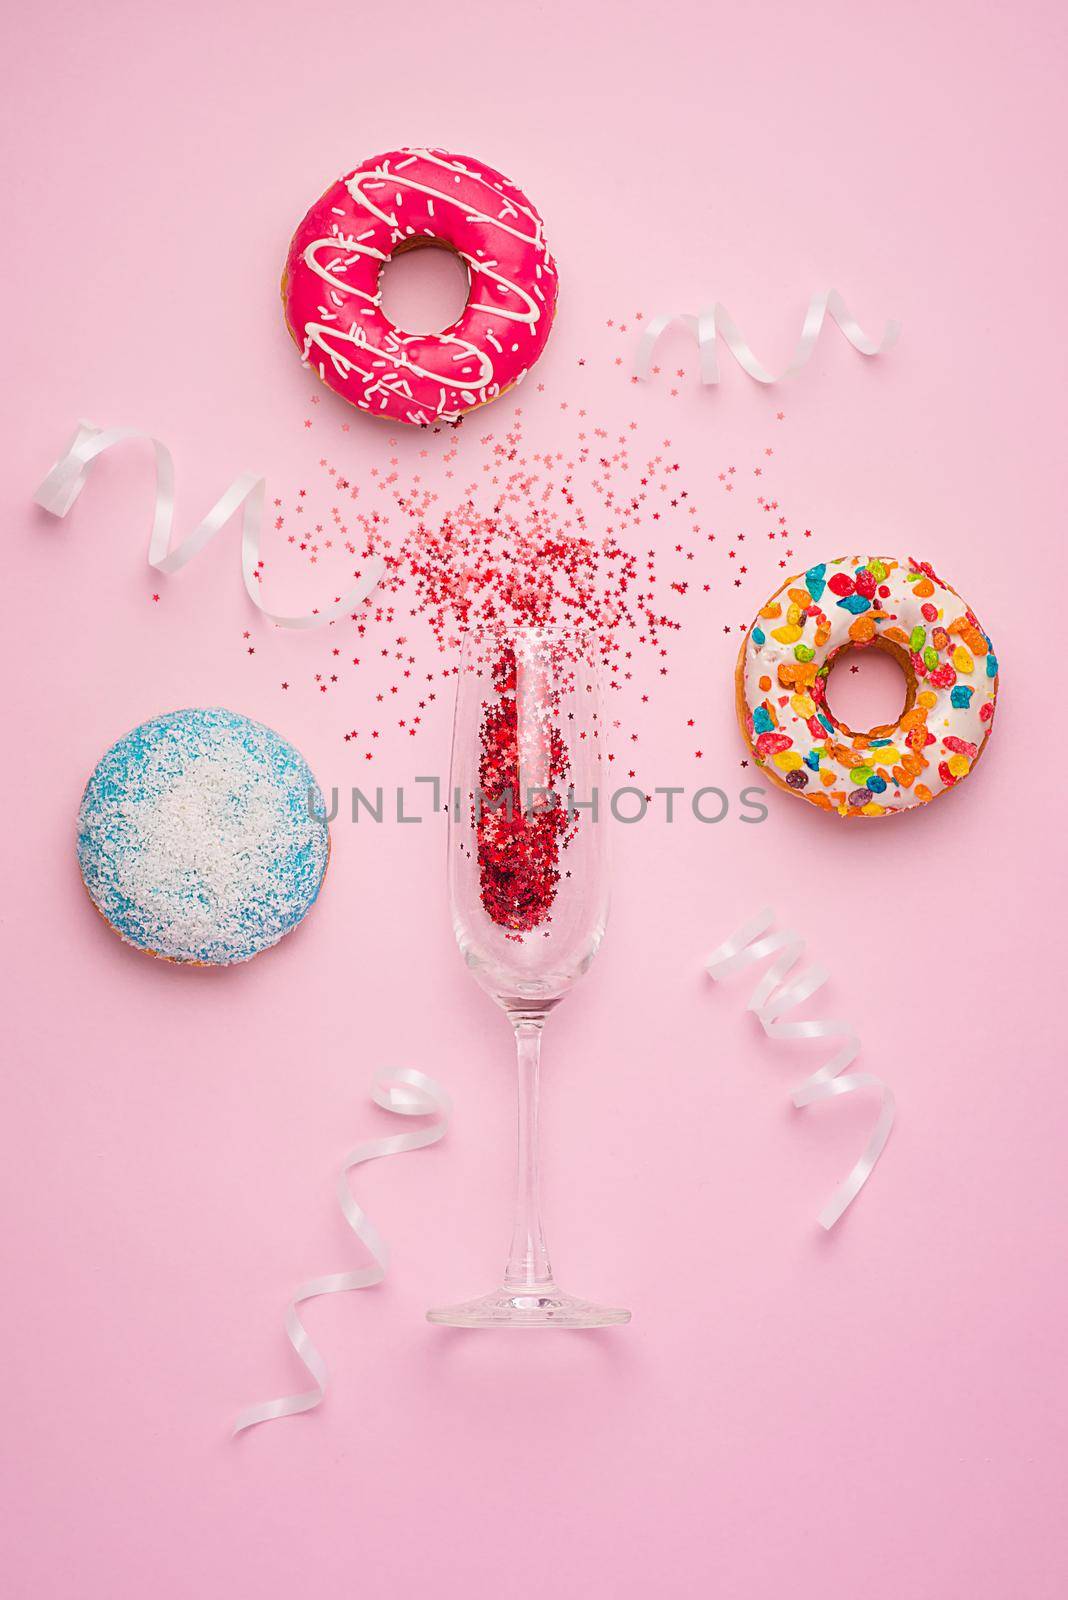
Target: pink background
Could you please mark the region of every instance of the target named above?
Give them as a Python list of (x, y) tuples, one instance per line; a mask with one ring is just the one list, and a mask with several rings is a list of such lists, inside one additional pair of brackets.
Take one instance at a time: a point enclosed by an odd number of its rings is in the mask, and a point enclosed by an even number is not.
[[(1054, 4), (757, 7), (384, 5), (144, 4), (40, 1), (8, 24), (4, 179), (9, 281), (3, 401), (8, 862), (3, 909), (9, 1062), (4, 1078), (4, 1593), (15, 1598), (488, 1594), (1050, 1600), (1068, 1587), (1063, 1518), (1066, 1084), (1052, 1011), (1065, 779), (1056, 632), (1040, 616), (1063, 572), (1064, 17)], [(489, 1287), (506, 1244), (512, 1137), (508, 1028), (462, 971), (448, 928), (441, 827), (338, 827), (322, 903), (299, 935), (245, 970), (198, 974), (148, 962), (110, 938), (80, 891), (71, 838), (80, 786), (105, 746), (136, 722), (175, 705), (224, 703), (271, 723), (300, 744), (325, 785), (367, 781), (345, 727), (370, 721), (383, 665), (316, 692), (329, 638), (277, 635), (245, 603), (233, 529), (177, 579), (159, 581), (144, 567), (151, 475), (145, 450), (114, 452), (65, 524), (35, 513), (29, 496), (78, 416), (155, 431), (176, 450), (182, 532), (240, 469), (259, 469), (288, 496), (313, 479), (324, 445), (358, 479), (390, 458), (438, 483), (448, 437), (387, 443), (302, 374), (280, 319), (275, 280), (293, 224), (330, 179), (365, 155), (422, 139), (483, 157), (523, 183), (546, 216), (564, 287), (555, 335), (521, 401), (530, 438), (554, 449), (580, 378), (599, 413), (671, 441), (715, 544), (641, 727), (647, 781), (741, 785), (729, 680), (739, 632), (782, 576), (754, 491), (756, 463), (806, 541), (795, 564), (869, 548), (928, 559), (962, 590), (994, 637), (1004, 669), (998, 723), (988, 756), (960, 792), (907, 820), (847, 828), (775, 793), (766, 824), (619, 828), (613, 921), (600, 959), (546, 1035), (546, 1222), (563, 1283), (634, 1308), (629, 1330), (537, 1338), (435, 1331), (424, 1307)], [(820, 1054), (766, 1042), (744, 1010), (745, 981), (711, 988), (701, 957), (766, 899), (834, 972), (824, 1011), (852, 1018), (901, 1107), (884, 1163), (839, 1229), (824, 1237), (814, 1213), (865, 1141), (875, 1108), (860, 1097), (795, 1114), (787, 1097)], [(331, 1195), (343, 1150), (391, 1121), (366, 1101), (371, 1071), (387, 1062), (428, 1068), (456, 1095), (447, 1143), (359, 1173), (356, 1190), (395, 1248), (387, 1284), (307, 1311), (334, 1380), (320, 1412), (227, 1439), (237, 1408), (300, 1385), (280, 1324), (287, 1293), (304, 1277), (360, 1261)], [(900, 316), (900, 347), (870, 364), (830, 329), (806, 373), (775, 391), (759, 389), (725, 355), (721, 388), (701, 391), (681, 335), (650, 386), (627, 383), (635, 314), (725, 300), (765, 362), (785, 362), (812, 289), (835, 284), (869, 330)], [(446, 769), (449, 709), (443, 693), (416, 741), (382, 740), (376, 783)], [(329, 567), (302, 569), (277, 534), (268, 603), (321, 596)], [(748, 530), (749, 572), (739, 591), (725, 549)], [(484, 420), (499, 433), (512, 413), (505, 399)], [(482, 418), (463, 437), (475, 461)]]

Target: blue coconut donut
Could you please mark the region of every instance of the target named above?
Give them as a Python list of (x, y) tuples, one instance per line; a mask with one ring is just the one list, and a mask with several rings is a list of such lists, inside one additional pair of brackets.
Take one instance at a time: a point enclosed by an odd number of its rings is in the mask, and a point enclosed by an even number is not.
[(329, 838), (321, 790), (301, 753), (271, 729), (227, 709), (194, 709), (166, 713), (132, 730), (106, 752), (87, 783), (79, 810), (77, 849), (83, 881), (97, 909), (125, 942), (173, 962), (222, 966), (246, 961), (274, 944), (303, 920), (319, 893), (328, 862)]

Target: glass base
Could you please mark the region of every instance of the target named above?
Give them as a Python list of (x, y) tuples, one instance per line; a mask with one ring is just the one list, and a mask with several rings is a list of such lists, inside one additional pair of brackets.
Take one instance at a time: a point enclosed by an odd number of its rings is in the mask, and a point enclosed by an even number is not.
[(530, 1289), (505, 1287), (473, 1300), (456, 1305), (428, 1310), (427, 1319), (431, 1324), (468, 1328), (508, 1327), (513, 1328), (593, 1328), (627, 1324), (631, 1319), (630, 1310), (600, 1306), (569, 1294), (552, 1284)]

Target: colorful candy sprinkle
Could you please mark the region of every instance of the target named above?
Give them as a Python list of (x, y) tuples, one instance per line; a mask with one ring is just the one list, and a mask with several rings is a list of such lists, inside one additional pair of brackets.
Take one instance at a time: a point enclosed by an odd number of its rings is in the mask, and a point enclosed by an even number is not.
[(826, 569), (826, 563), (821, 563), (808, 569), (804, 575), (806, 586), (814, 602), (818, 603), (822, 596), (826, 583), (825, 577)]
[(782, 771), (788, 773), (801, 767), (802, 759), (801, 754), (794, 750), (780, 750), (773, 754), (772, 759), (775, 765)]
[(758, 737), (756, 743), (756, 753), (762, 758), (766, 759), (771, 756), (789, 749), (792, 743), (791, 738), (779, 733), (765, 732)]

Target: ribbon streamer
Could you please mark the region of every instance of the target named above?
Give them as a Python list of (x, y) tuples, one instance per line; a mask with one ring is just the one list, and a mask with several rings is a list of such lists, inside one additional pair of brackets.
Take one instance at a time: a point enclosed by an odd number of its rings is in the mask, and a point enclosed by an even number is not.
[(851, 345), (864, 356), (880, 355), (896, 343), (901, 331), (898, 321), (888, 320), (881, 340), (877, 343), (866, 335), (837, 290), (815, 292), (809, 304), (800, 338), (792, 360), (778, 376), (769, 372), (758, 360), (727, 308), (718, 302), (696, 314), (659, 314), (649, 321), (639, 342), (633, 369), (638, 379), (649, 379), (655, 347), (661, 336), (671, 324), (678, 322), (697, 338), (701, 385), (718, 385), (717, 334), (721, 335), (738, 364), (756, 381), (768, 385), (798, 374), (809, 360), (828, 313)]
[(371, 1087), (371, 1097), (381, 1108), (407, 1117), (431, 1117), (435, 1119), (421, 1129), (360, 1142), (345, 1158), (337, 1179), (337, 1197), (346, 1221), (374, 1259), (372, 1266), (310, 1280), (299, 1286), (286, 1309), (285, 1328), (292, 1347), (312, 1378), (315, 1386), (309, 1391), (252, 1405), (241, 1412), (235, 1422), (232, 1436), (260, 1423), (309, 1411), (320, 1405), (327, 1391), (328, 1371), (325, 1360), (308, 1335), (297, 1314), (297, 1307), (311, 1298), (368, 1287), (383, 1280), (389, 1263), (388, 1246), (368, 1216), (352, 1197), (347, 1176), (358, 1165), (385, 1156), (425, 1148), (439, 1141), (446, 1133), (451, 1112), (451, 1098), (434, 1079), (417, 1070), (405, 1068), (376, 1074)]
[(712, 953), (706, 964), (710, 976), (717, 982), (735, 971), (781, 952), (759, 981), (746, 1007), (756, 1015), (769, 1039), (827, 1038), (841, 1041), (838, 1050), (825, 1065), (792, 1092), (792, 1101), (798, 1108), (862, 1089), (881, 1089), (881, 1106), (877, 1121), (862, 1156), (819, 1213), (819, 1222), (827, 1231), (835, 1225), (867, 1181), (886, 1144), (895, 1118), (895, 1099), (889, 1086), (872, 1074), (857, 1071), (842, 1075), (860, 1053), (860, 1040), (851, 1023), (827, 1020), (783, 1021), (785, 1015), (821, 989), (830, 974), (818, 964), (786, 981), (804, 955), (804, 941), (791, 931), (769, 932), (775, 920), (773, 912), (767, 907), (747, 922)]
[(101, 429), (82, 421), (63, 454), (36, 489), (33, 500), (53, 516), (64, 518), (82, 491), (93, 462), (116, 443), (132, 439), (146, 439), (154, 451), (156, 478), (154, 517), (148, 552), (148, 565), (165, 576), (179, 570), (196, 556), (240, 508), (242, 512), (241, 564), (245, 588), (254, 605), (276, 626), (294, 629), (314, 628), (332, 622), (368, 598), (385, 572), (385, 563), (379, 559), (362, 581), (325, 608), (297, 615), (281, 615), (268, 611), (259, 597), (258, 567), (265, 495), (265, 479), (249, 473), (238, 476), (187, 538), (170, 550), (175, 504), (175, 472), (172, 454), (162, 441), (130, 428)]

